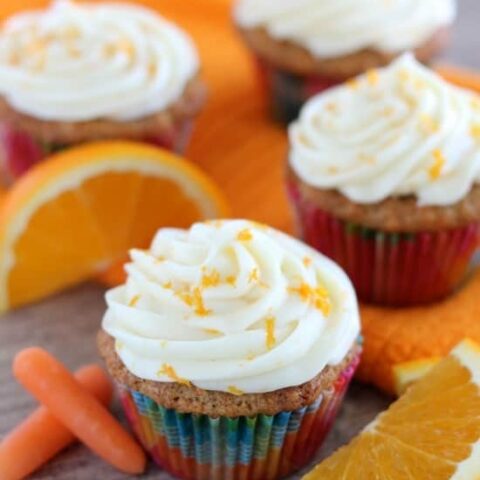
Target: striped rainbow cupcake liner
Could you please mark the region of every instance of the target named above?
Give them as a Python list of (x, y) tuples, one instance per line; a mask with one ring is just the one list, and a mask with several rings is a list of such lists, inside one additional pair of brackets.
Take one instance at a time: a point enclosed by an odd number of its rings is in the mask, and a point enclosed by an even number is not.
[(436, 301), (446, 296), (454, 290), (465, 277), (480, 240), (480, 224), (472, 223), (464, 227), (434, 232), (429, 231), (410, 233), (395, 233), (372, 229), (336, 218), (306, 199), (300, 198), (293, 186), (290, 192), (295, 208), (299, 233), (306, 242), (341, 265), (350, 277), (360, 300), (369, 303), (397, 306), (406, 306)]
[(270, 98), (272, 113), (275, 119), (285, 124), (290, 123), (298, 117), (301, 108), (306, 101), (314, 95), (323, 91), (342, 82), (343, 81), (320, 76), (310, 75), (311, 76), (293, 74), (280, 69), (262, 59), (257, 58), (256, 61), (262, 84)]
[(339, 376), (330, 389), (322, 393), (312, 405), (293, 411), (284, 411), (274, 415), (241, 416), (236, 418), (222, 417), (215, 418), (205, 415), (183, 413), (163, 407), (143, 394), (120, 386), (120, 394), (125, 413), (134, 432), (156, 463), (174, 475), (187, 480), (273, 480), (283, 478), (306, 465), (322, 443), (332, 425), (345, 393), (359, 363), (358, 356)]
[[(48, 156), (72, 146), (74, 144), (58, 143), (48, 143), (40, 142), (31, 135), (21, 130), (14, 128), (10, 125), (4, 123), (0, 125), (0, 180), (3, 185), (9, 185), (16, 179), (25, 173), (28, 169)], [(186, 149), (193, 127), (193, 119), (186, 119), (173, 125), (167, 130), (163, 131), (157, 135), (153, 134), (143, 138), (134, 139), (161, 147), (179, 154), (183, 154)]]

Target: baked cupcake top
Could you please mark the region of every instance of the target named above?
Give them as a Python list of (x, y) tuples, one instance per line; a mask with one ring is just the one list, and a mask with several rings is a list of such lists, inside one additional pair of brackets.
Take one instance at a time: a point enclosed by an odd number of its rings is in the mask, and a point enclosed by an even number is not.
[(236, 21), (243, 28), (264, 28), (273, 38), (292, 41), (309, 50), (312, 54), (321, 58), (338, 57), (370, 48), (386, 52), (397, 52), (413, 49), (423, 44), (439, 29), (452, 23), (456, 15), (456, 0), (288, 0), (239, 0), (234, 11)]
[(289, 130), (290, 146), (289, 160), (292, 168), (302, 181), (313, 187), (337, 190), (354, 202), (364, 204), (380, 202), (388, 197), (415, 196), (419, 205), (442, 206), (452, 205), (463, 199), (480, 179), (480, 97), (472, 92), (461, 89), (447, 82), (434, 72), (419, 64), (411, 54), (405, 54), (386, 68), (369, 72), (341, 86), (327, 91), (311, 99), (302, 109), (299, 119), (291, 125)]
[(338, 266), (306, 245), (272, 228), (242, 220), (196, 223), (188, 230), (162, 229), (157, 234), (149, 251), (131, 250), (131, 263), (127, 265), (128, 280), (124, 285), (109, 291), (106, 296), (108, 308), (103, 321), (103, 329), (116, 340), (116, 353), (130, 372), (145, 380), (191, 384), (206, 390), (230, 392), (234, 394), (263, 393), (301, 384), (311, 380), (327, 366), (340, 363), (359, 335), (359, 319), (355, 294), (348, 278)]
[(123, 121), (138, 119), (163, 110), (180, 98), (188, 82), (197, 75), (199, 68), (198, 56), (192, 41), (183, 31), (153, 12), (139, 6), (117, 3), (77, 3), (66, 0), (55, 1), (47, 10), (26, 12), (10, 17), (0, 31), (0, 93), (13, 108), (23, 113), (42, 120), (69, 121), (86, 121), (102, 118)]

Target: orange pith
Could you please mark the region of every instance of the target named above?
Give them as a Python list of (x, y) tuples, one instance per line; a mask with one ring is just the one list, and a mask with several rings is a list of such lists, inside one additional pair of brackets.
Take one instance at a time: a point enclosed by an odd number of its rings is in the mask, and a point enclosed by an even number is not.
[(358, 480), (363, 479), (402, 480), (412, 479), (419, 480), (462, 480), (478, 478), (480, 459), (480, 388), (479, 384), (480, 368), (480, 354), (477, 347), (467, 341), (456, 348), (452, 354), (443, 360), (422, 379), (409, 388), (406, 394), (381, 415), (347, 446), (342, 448), (306, 476), (304, 480)]
[(187, 162), (165, 151), (144, 145), (128, 142), (103, 142), (73, 149), (55, 156), (39, 165), (19, 181), (7, 195), (0, 211), (0, 310), (25, 304), (91, 277), (96, 272), (124, 256), (129, 247), (146, 247), (158, 228), (164, 226), (188, 227), (192, 223), (202, 219), (228, 216), (228, 209), (221, 193), (200, 170)]
[(441, 357), (432, 357), (424, 359), (415, 360), (408, 362), (403, 362), (398, 364), (393, 367), (393, 374), (395, 385), (395, 391), (398, 396), (404, 393), (409, 386), (423, 377), (441, 360)]

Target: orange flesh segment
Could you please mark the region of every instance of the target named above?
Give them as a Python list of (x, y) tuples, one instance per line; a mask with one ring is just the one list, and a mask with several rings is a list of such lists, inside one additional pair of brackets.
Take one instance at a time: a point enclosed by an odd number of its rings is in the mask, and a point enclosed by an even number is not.
[[(459, 465), (477, 454), (472, 447), (480, 442), (480, 388), (472, 376), (471, 370), (456, 355), (450, 355), (436, 366), (421, 380), (408, 389), (407, 393), (376, 419), (370, 426), (347, 446), (342, 448), (304, 477), (304, 480), (361, 480), (365, 479), (400, 480), (427, 480), (431, 479), (440, 480), (454, 479)], [(475, 371), (480, 372), (480, 356), (477, 351), (475, 355)], [(460, 348), (468, 351), (469, 347), (465, 341)]]

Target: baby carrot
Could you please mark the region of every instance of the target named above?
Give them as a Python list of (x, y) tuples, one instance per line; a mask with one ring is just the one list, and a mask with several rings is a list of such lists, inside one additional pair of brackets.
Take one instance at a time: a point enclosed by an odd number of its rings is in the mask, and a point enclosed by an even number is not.
[(68, 370), (50, 354), (39, 348), (33, 347), (24, 350), (17, 355), (14, 361), (13, 370), (15, 376), (24, 387), (44, 405), (48, 408), (53, 415), (94, 452), (106, 461), (125, 473), (137, 474), (144, 471), (146, 460), (144, 452), (101, 403), (82, 388)]
[[(49, 412), (46, 407), (41, 406), (11, 432), (7, 436), (0, 444), (0, 480), (20, 480), (33, 472), (75, 440), (75, 436)], [(112, 386), (106, 375), (101, 368), (96, 365), (91, 365), (79, 369), (75, 375), (76, 380), (90, 393), (105, 405), (110, 403), (112, 396)]]

